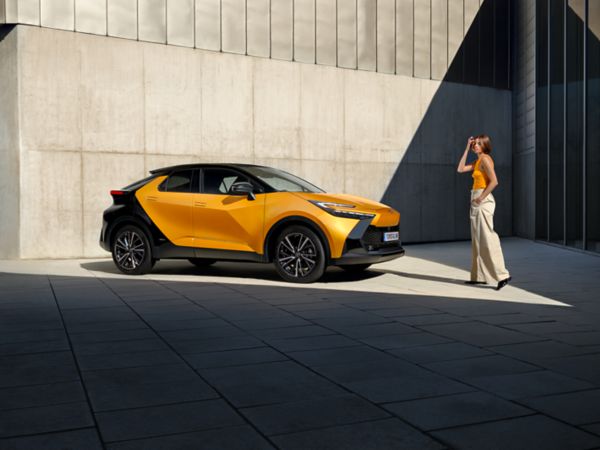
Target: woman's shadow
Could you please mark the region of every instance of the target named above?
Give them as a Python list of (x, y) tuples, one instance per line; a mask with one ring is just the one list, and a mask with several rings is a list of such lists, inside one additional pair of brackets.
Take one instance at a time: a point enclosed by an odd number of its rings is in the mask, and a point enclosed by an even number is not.
[(465, 283), (465, 280), (428, 275), (411, 273), (397, 271), (386, 269), (376, 269), (378, 272), (391, 274), (403, 277), (426, 281), (430, 281), (442, 283), (452, 284), (462, 286), (466, 286), (475, 287), (483, 289), (494, 289), (495, 287), (491, 285), (480, 284), (474, 285), (469, 285)]

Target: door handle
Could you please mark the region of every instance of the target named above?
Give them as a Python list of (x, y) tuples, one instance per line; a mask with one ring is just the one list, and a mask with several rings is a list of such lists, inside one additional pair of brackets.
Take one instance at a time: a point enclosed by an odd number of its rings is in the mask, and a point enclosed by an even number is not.
[(197, 207), (204, 207), (206, 206), (206, 202), (194, 202), (194, 206)]
[(146, 199), (148, 201), (157, 201), (157, 197), (155, 196), (147, 196)]

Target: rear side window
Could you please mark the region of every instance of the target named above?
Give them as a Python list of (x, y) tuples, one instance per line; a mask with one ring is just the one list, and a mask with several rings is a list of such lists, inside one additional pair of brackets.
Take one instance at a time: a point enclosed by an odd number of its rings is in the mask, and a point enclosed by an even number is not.
[(193, 179), (193, 170), (184, 170), (182, 171), (178, 171), (171, 174), (168, 177), (161, 185), (161, 190), (169, 192), (191, 192), (192, 183)]
[(227, 194), (234, 183), (243, 181), (246, 182), (251, 182), (248, 178), (236, 172), (226, 169), (204, 169), (203, 174), (203, 192), (210, 194)]

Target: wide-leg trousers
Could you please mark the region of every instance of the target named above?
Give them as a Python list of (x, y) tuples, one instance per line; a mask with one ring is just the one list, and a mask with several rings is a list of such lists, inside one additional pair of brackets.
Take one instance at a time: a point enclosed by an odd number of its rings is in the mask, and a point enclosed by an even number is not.
[(496, 283), (509, 277), (509, 273), (505, 267), (505, 264), (499, 237), (493, 228), (493, 219), (495, 208), (495, 200), (492, 194), (489, 194), (479, 206), (472, 201), (481, 195), (483, 189), (471, 190), (471, 202), (470, 215), (472, 250), (471, 281), (478, 281), (490, 284)]

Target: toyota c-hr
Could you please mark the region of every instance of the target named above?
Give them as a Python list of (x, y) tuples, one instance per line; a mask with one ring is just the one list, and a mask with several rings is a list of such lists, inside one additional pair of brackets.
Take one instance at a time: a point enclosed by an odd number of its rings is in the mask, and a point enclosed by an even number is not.
[(319, 280), (328, 265), (336, 265), (348, 271), (363, 271), (372, 264), (397, 258), (405, 254), (399, 239), (399, 213), (388, 206), (356, 196), (327, 193), (302, 179), (280, 170), (263, 166), (236, 164), (192, 164), (168, 167), (151, 171), (151, 175), (122, 189), (111, 191), (114, 203), (104, 212), (100, 243), (105, 250), (110, 251), (117, 268), (124, 273), (136, 275), (149, 272), (157, 260), (172, 258), (186, 259), (198, 266), (207, 266), (219, 260), (273, 263), (280, 276), (287, 281), (304, 283)]

